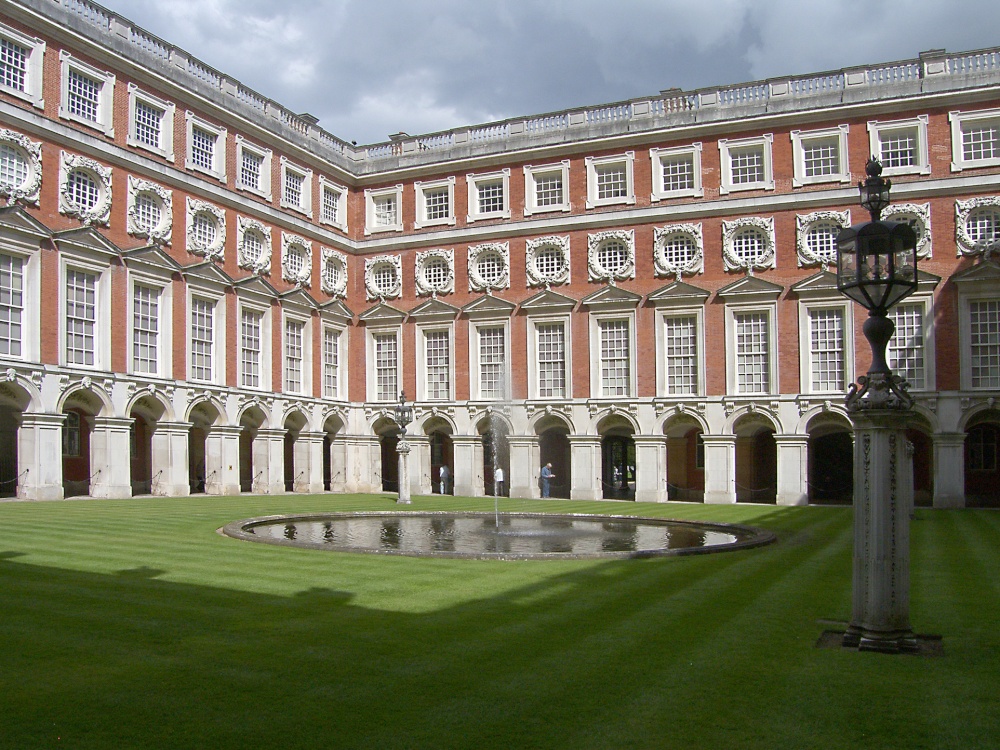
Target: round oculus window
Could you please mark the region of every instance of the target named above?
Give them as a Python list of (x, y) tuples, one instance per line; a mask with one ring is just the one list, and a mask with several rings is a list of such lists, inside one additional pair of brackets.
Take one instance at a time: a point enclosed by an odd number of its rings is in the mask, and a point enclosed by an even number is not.
[(536, 252), (534, 262), (536, 271), (540, 277), (547, 279), (552, 279), (556, 278), (564, 271), (566, 263), (562, 248), (551, 245), (540, 247)]
[(600, 245), (597, 252), (597, 261), (603, 271), (609, 274), (615, 274), (621, 271), (627, 266), (629, 259), (629, 254), (627, 246), (622, 242), (618, 240), (607, 240)]

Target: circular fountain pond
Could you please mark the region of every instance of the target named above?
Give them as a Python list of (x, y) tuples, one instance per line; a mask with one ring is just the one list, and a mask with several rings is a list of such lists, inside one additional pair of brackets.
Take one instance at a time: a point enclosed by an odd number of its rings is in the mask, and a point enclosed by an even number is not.
[(260, 517), (232, 522), (221, 529), (225, 535), (242, 540), (333, 551), (415, 556), (492, 559), (554, 559), (631, 558), (704, 553), (762, 546), (775, 540), (773, 533), (745, 526), (624, 516), (566, 515), (515, 513), (385, 512)]

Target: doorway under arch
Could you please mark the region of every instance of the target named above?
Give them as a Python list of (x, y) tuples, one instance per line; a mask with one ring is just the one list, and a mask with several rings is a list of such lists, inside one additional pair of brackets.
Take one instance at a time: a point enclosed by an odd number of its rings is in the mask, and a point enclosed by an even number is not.
[(400, 434), (398, 426), (395, 422), (387, 418), (381, 418), (373, 426), (373, 430), (378, 437), (380, 449), (381, 485), (384, 492), (399, 492), (398, 457), (397, 447)]
[(539, 471), (541, 466), (551, 463), (554, 476), (550, 486), (550, 497), (569, 498), (571, 493), (571, 452), (569, 440), (569, 429), (562, 421), (556, 418), (550, 420), (542, 420), (536, 428), (536, 433), (539, 439)]
[(966, 429), (965, 448), (965, 484), (966, 506), (971, 507), (1000, 507), (1000, 413), (993, 411), (987, 411), (973, 417)]
[(191, 410), (189, 420), (192, 425), (189, 431), (188, 447), (189, 481), (191, 494), (205, 494), (209, 482), (217, 480), (218, 468), (208, 466), (207, 440), (212, 427), (216, 424), (220, 417), (220, 413), (214, 405), (207, 401), (202, 401)]
[(239, 454), (239, 479), (241, 492), (253, 492), (264, 472), (264, 467), (258, 467), (258, 458), (266, 461), (266, 444), (263, 448), (265, 453), (263, 456), (255, 456), (255, 447), (257, 443), (259, 431), (266, 419), (264, 412), (257, 406), (252, 406), (240, 415)]
[(604, 499), (635, 499), (635, 465), (636, 461), (634, 431), (630, 423), (622, 417), (612, 416), (602, 421), (598, 426), (598, 431), (601, 436), (602, 495)]
[(285, 433), (284, 438), (283, 465), (284, 488), (286, 492), (294, 492), (297, 485), (308, 472), (308, 463), (301, 454), (301, 447), (298, 443), (302, 431), (307, 423), (305, 416), (300, 412), (294, 411), (286, 417), (284, 424)]
[[(453, 494), (454, 489), (454, 452), (450, 425), (445, 420), (438, 418), (433, 418), (424, 425), (424, 432), (429, 437), (431, 490), (433, 494)], [(442, 471), (444, 478), (442, 482)]]
[(854, 459), (853, 430), (847, 420), (837, 415), (820, 415), (809, 422), (808, 429), (808, 486), (810, 503), (837, 504), (851, 504), (853, 500), (853, 471)]
[(736, 441), (736, 502), (775, 503), (777, 491), (777, 451), (773, 427), (771, 423), (759, 417), (749, 415), (741, 418), (735, 425)]
[(63, 409), (66, 419), (63, 425), (62, 442), (63, 483), (64, 497), (87, 496), (91, 495), (91, 483), (95, 475), (92, 464), (92, 438), (94, 427), (94, 421), (101, 413), (104, 403), (96, 396), (84, 389), (71, 394), (64, 404)]
[(485, 496), (494, 496), (497, 492), (496, 481), (496, 468), (502, 470), (504, 479), (503, 486), (498, 494), (509, 497), (510, 472), (509, 427), (504, 419), (492, 415), (481, 420), (477, 427), (482, 443), (483, 468), (482, 472)]
[(667, 439), (667, 489), (668, 499), (672, 500), (700, 502), (704, 500), (705, 474), (705, 457), (702, 427), (696, 420), (688, 416), (682, 416), (669, 420), (664, 426), (664, 433)]

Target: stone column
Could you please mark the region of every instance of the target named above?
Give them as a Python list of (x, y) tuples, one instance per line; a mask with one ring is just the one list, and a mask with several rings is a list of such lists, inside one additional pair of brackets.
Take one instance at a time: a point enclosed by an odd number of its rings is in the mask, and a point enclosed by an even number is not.
[(937, 433), (933, 435), (933, 466), (934, 484), (933, 507), (938, 508), (956, 508), (965, 506), (965, 486), (964, 473), (965, 455), (964, 446), (966, 433)]
[(735, 465), (736, 435), (715, 435), (703, 434), (705, 465), (704, 471), (705, 481), (704, 503), (709, 504), (730, 504), (736, 502)]
[(775, 434), (777, 458), (777, 487), (776, 504), (792, 506), (808, 504), (808, 435), (790, 434)]
[(153, 495), (173, 497), (190, 495), (189, 463), (188, 448), (191, 423), (185, 422), (161, 422), (156, 422), (151, 441), (151, 462), (152, 474), (151, 491)]
[(346, 482), (345, 489), (349, 492), (382, 492), (381, 445), (377, 435), (346, 435), (342, 438), (345, 445), (346, 457)]
[(324, 432), (301, 432), (293, 445), (293, 450), (296, 470), (293, 488), (294, 492), (319, 493), (324, 491), (323, 482), (323, 448)]
[(399, 486), (397, 503), (402, 504), (411, 504), (411, 499), (409, 475), (410, 470), (409, 463), (409, 456), (412, 448), (403, 435), (397, 444)]
[(330, 492), (347, 492), (349, 483), (348, 442), (342, 434), (330, 434)]
[(540, 470), (539, 461), (539, 442), (537, 436), (517, 436), (513, 435), (508, 437), (508, 444), (510, 455), (510, 475), (508, 479), (511, 497), (532, 498), (540, 498), (540, 491), (538, 487), (538, 478)]
[[(453, 483), (455, 495), (479, 497), (484, 495), (484, 489), (482, 447), (482, 439), (479, 435), (466, 436), (452, 436), (454, 456), (454, 472)], [(478, 447), (478, 463), (477, 459), (477, 445)]]
[(662, 436), (635, 436), (636, 462), (636, 477), (635, 500), (641, 502), (664, 502), (668, 501), (667, 484), (668, 476), (666, 438)]
[(855, 430), (853, 591), (851, 620), (843, 645), (890, 653), (916, 650), (916, 640), (909, 626), (909, 518), (912, 505), (912, 461), (908, 455), (905, 434), (906, 411), (886, 409), (867, 409), (851, 413)]
[(259, 428), (252, 445), (253, 474), (252, 491), (256, 493), (272, 494), (284, 492), (284, 430)]
[(571, 479), (570, 498), (576, 500), (596, 500), (604, 498), (601, 486), (601, 437), (590, 435), (570, 435)]
[(19, 418), (18, 439), (18, 475), (17, 498), (28, 500), (57, 500), (64, 498), (62, 467), (62, 428), (66, 418), (64, 414), (22, 413)]
[(205, 463), (206, 467), (205, 493), (212, 495), (240, 494), (239, 469), (239, 436), (242, 428), (238, 426), (213, 426), (207, 430), (205, 451), (206, 455)]
[(95, 417), (93, 421), (94, 426), (90, 437), (91, 472), (92, 476), (89, 493), (91, 497), (110, 498), (128, 498), (132, 496), (130, 434), (131, 418)]
[(411, 493), (428, 495), (433, 493), (432, 486), (430, 444), (429, 436), (424, 435), (407, 435), (406, 439), (410, 447), (409, 473), (407, 478)]

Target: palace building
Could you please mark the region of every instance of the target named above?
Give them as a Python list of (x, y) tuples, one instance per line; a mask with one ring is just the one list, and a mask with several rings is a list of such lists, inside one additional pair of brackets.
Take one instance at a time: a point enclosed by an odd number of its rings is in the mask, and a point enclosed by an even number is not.
[[(852, 433), (843, 394), (870, 362), (861, 309), (837, 293), (834, 238), (842, 227), (867, 221), (856, 188), (870, 154), (879, 156), (894, 187), (884, 219), (909, 222), (918, 234), (919, 290), (894, 310), (890, 365), (908, 379), (916, 404), (910, 428), (917, 502), (938, 507), (1000, 504), (1000, 48), (956, 54), (934, 49), (911, 60), (692, 91), (666, 90), (646, 98), (523, 117), (357, 147), (327, 132), (309, 114), (297, 114), (89, 0), (0, 0), (0, 390), (0, 496), (16, 498), (395, 490), (401, 480), (415, 493), (438, 492), (441, 466), (449, 467), (448, 491), (476, 497), (493, 493), (493, 468), (503, 467), (511, 496), (537, 497), (540, 468), (551, 462), (555, 497), (795, 504), (851, 499)], [(409, 477), (397, 477), (395, 406), (402, 389), (414, 406)]]

